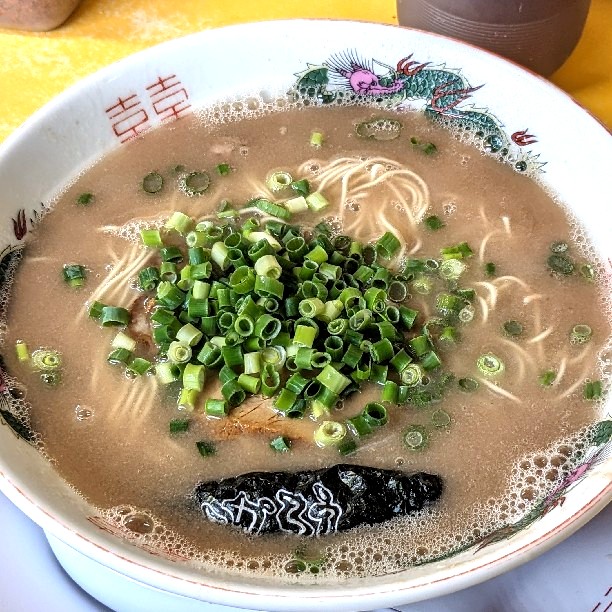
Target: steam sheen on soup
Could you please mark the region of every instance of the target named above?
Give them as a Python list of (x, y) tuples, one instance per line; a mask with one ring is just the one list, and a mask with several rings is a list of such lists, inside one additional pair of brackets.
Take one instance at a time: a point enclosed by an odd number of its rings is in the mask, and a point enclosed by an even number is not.
[[(61, 355), (61, 381), (41, 377), (41, 371), (7, 350), (7, 368), (27, 387), (28, 417), (42, 450), (63, 478), (95, 507), (96, 521), (139, 544), (200, 565), (293, 580), (329, 580), (342, 576), (380, 575), (443, 556), (480, 540), (492, 531), (522, 517), (577, 463), (598, 404), (584, 395), (599, 396), (597, 353), (610, 334), (599, 287), (591, 277), (597, 266), (580, 229), (540, 186), (416, 114), (397, 114), (358, 107), (296, 108), (223, 117), (223, 108), (172, 123), (136, 139), (96, 164), (65, 190), (29, 241), (13, 284), (5, 346), (25, 342), (30, 350), (52, 348)], [(141, 292), (137, 279), (141, 269), (160, 266), (159, 249), (143, 247), (139, 230), (160, 228), (165, 244), (185, 249), (184, 238), (162, 226), (177, 210), (197, 221), (241, 227), (248, 218), (258, 218), (262, 231), (271, 216), (252, 203), (260, 197), (280, 204), (300, 194), (290, 190), (271, 191), (265, 180), (275, 170), (290, 174), (289, 182), (303, 179), (330, 204), (291, 215), (291, 220), (309, 239), (324, 230), (332, 244), (339, 235), (368, 246), (390, 231), (400, 244), (389, 259), (379, 253), (377, 263), (391, 270), (408, 295), (389, 305), (419, 311), (413, 328), (401, 337), (431, 336), (432, 349), (443, 364), (424, 372), (421, 401), (383, 402), (389, 422), (360, 437), (347, 428), (355, 450), (315, 444), (314, 435), (323, 420), (345, 424), (370, 402), (380, 402), (383, 385), (368, 381), (315, 420), (307, 403), (303, 418), (286, 418), (275, 409), (274, 401), (255, 393), (220, 417), (206, 416), (206, 398), (222, 398), (216, 369), (209, 367), (204, 389), (193, 406), (177, 405), (179, 383), (165, 384), (152, 370), (141, 376), (126, 376), (126, 367), (106, 363), (118, 330), (137, 341), (134, 355), (158, 363), (150, 322), (156, 292)], [(418, 514), (315, 539), (284, 534), (255, 537), (205, 519), (193, 497), (195, 485), (256, 471), (282, 472), (320, 469), (340, 463), (441, 475), (445, 488), (439, 500)], [(87, 314), (94, 301), (125, 308), (132, 314), (128, 328), (102, 327)], [(211, 182), (201, 196), (190, 197), (179, 185), (190, 172), (207, 172)], [(84, 285), (74, 288), (61, 277), (65, 264), (79, 264), (87, 271)], [(461, 307), (449, 314), (440, 305), (440, 295), (460, 296)], [(291, 447), (286, 453), (272, 449), (269, 442), (281, 438)], [(386, 377), (402, 386), (400, 374), (389, 366)], [(171, 433), (169, 423), (183, 422), (188, 429)], [(464, 243), (470, 248), (459, 256), (451, 250)], [(322, 143), (311, 143), (313, 131), (323, 135)], [(573, 274), (563, 274), (562, 266), (573, 263)], [(141, 180), (154, 171), (149, 181), (147, 194)], [(405, 353), (420, 362), (408, 343)], [(349, 379), (354, 367), (340, 369)], [(387, 121), (362, 125), (383, 116)], [(339, 370), (340, 358), (329, 359)], [(213, 274), (223, 278), (215, 262)]]

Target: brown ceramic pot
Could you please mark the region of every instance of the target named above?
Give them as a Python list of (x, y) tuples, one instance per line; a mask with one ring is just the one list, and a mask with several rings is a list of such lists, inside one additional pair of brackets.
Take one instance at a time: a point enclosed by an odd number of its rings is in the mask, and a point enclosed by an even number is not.
[(550, 75), (568, 58), (580, 38), (590, 5), (590, 0), (397, 0), (398, 19), (400, 24), (453, 37), (500, 54), (544, 75)]

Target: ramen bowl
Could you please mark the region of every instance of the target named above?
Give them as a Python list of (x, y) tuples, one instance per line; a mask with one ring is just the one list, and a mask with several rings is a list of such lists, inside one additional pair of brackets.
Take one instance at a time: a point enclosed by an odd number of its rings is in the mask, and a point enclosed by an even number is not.
[[(460, 116), (478, 117), (478, 125), (471, 128), (484, 149), (518, 171), (532, 174), (563, 201), (585, 229), (602, 262), (612, 261), (610, 199), (606, 173), (612, 154), (612, 140), (607, 130), (573, 100), (546, 81), (499, 57), (446, 38), (391, 26), (366, 23), (298, 20), (243, 25), (205, 32), (157, 46), (111, 66), (82, 81), (44, 107), (7, 139), (0, 151), (0, 182), (3, 194), (0, 210), (0, 272), (3, 282), (16, 264), (22, 245), (57, 190), (93, 162), (155, 126), (178, 120), (203, 106), (256, 94), (265, 98), (292, 90), (320, 104), (346, 94), (372, 99), (387, 107), (423, 112), (433, 109), (444, 119)], [(14, 417), (15, 398), (21, 393), (4, 370), (0, 370), (0, 489), (45, 532), (58, 559), (79, 584), (113, 609), (201, 610), (209, 603), (253, 609), (278, 610), (360, 610), (408, 603), (448, 593), (490, 578), (534, 558), (572, 533), (604, 507), (612, 498), (610, 403), (602, 405), (599, 426), (585, 444), (581, 460), (522, 518), (488, 534), (469, 548), (396, 573), (362, 579), (284, 583), (244, 572), (204, 571), (165, 547), (148, 544), (100, 518), (99, 512), (67, 486), (33, 446), (31, 432)], [(612, 352), (601, 355), (602, 368), (609, 368)], [(332, 75), (332, 66), (345, 66)]]

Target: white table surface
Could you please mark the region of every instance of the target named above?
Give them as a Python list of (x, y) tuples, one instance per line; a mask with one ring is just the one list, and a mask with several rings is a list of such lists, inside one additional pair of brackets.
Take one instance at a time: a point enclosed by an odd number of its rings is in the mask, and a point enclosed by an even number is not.
[[(612, 503), (584, 527), (561, 544), (538, 558), (508, 573), (476, 586), (445, 597), (397, 608), (403, 612), (612, 612)], [(0, 494), (0, 612), (101, 612), (109, 610), (87, 595), (64, 573), (48, 546), (42, 530), (21, 513), (7, 498)]]

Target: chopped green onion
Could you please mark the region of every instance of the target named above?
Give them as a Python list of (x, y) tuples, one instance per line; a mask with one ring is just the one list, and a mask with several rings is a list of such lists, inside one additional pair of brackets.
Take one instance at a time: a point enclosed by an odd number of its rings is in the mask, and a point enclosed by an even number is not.
[(175, 341), (173, 341), (169, 346), (167, 354), (168, 358), (172, 363), (177, 364), (188, 363), (192, 356), (192, 350), (190, 346), (186, 343)]
[(161, 191), (163, 187), (164, 181), (163, 177), (157, 172), (149, 172), (143, 179), (141, 184), (143, 191), (149, 194), (153, 194), (157, 193)]
[(139, 376), (143, 375), (149, 371), (152, 367), (152, 363), (148, 360), (140, 357), (136, 357), (131, 361), (129, 365), (128, 370), (131, 374), (135, 376)]
[(436, 409), (431, 415), (431, 422), (434, 427), (441, 428), (447, 427), (451, 422), (451, 418), (449, 414), (445, 411), (441, 409)]
[(338, 395), (350, 384), (350, 380), (338, 371), (332, 366), (328, 364), (323, 369), (317, 376), (316, 379), (323, 385)]
[(470, 303), (463, 308), (459, 312), (457, 316), (460, 322), (464, 323), (468, 323), (473, 320), (475, 313), (474, 307)]
[(103, 327), (114, 326), (127, 326), (129, 322), (130, 316), (128, 310), (122, 307), (104, 306), (100, 316), (100, 320)]
[(390, 365), (399, 373), (400, 373), (411, 363), (412, 359), (406, 352), (404, 349), (399, 350), (393, 357), (393, 358), (389, 360)]
[(168, 246), (160, 249), (160, 256), (163, 262), (170, 262), (179, 263), (183, 261), (183, 253), (178, 247), (174, 246)]
[(602, 384), (600, 380), (593, 381), (586, 381), (584, 387), (583, 392), (583, 396), (585, 400), (593, 401), (601, 399), (603, 395), (603, 388)]
[(506, 335), (513, 337), (519, 337), (523, 332), (523, 327), (521, 323), (515, 320), (508, 320), (503, 325), (503, 329)]
[(167, 281), (163, 281), (158, 284), (156, 295), (157, 302), (161, 305), (174, 310), (183, 304), (187, 295), (171, 282)]
[(204, 411), (207, 416), (217, 418), (221, 418), (227, 416), (228, 412), (228, 408), (227, 404), (225, 400), (212, 398), (208, 398), (205, 402)]
[(445, 326), (439, 336), (439, 342), (444, 345), (448, 346), (456, 344), (459, 341), (460, 337), (458, 330), (454, 327), (450, 326)]
[[(245, 236), (248, 241), (257, 245), (257, 249), (260, 250), (263, 248), (259, 245), (263, 239), (265, 241), (270, 245), (274, 251), (280, 251), (282, 248), (281, 244), (270, 234), (266, 232), (251, 231), (245, 234)], [(254, 261), (257, 258), (252, 255), (249, 249), (249, 254)]]
[(259, 198), (253, 202), (253, 205), (263, 212), (269, 215), (285, 220), (289, 220), (291, 217), (291, 212), (283, 206), (272, 202), (263, 198)]
[(400, 372), (400, 377), (402, 384), (408, 387), (413, 387), (421, 384), (423, 376), (422, 370), (420, 366), (416, 364), (409, 364)]
[(159, 248), (163, 247), (163, 242), (160, 233), (158, 229), (141, 229), (140, 234), (141, 240), (144, 245), (151, 248)]
[(87, 206), (91, 204), (95, 201), (95, 195), (89, 192), (84, 192), (86, 193), (81, 193), (76, 199), (76, 203), (81, 206)]
[(417, 357), (423, 356), (426, 352), (430, 351), (432, 347), (429, 338), (425, 335), (421, 335), (413, 338), (409, 341), (409, 345), (412, 350)]
[(388, 417), (387, 410), (381, 403), (375, 402), (369, 402), (363, 409), (362, 415), (365, 420), (370, 426), (375, 427), (382, 426), (388, 422)]
[(244, 389), (240, 386), (236, 380), (229, 380), (222, 385), (221, 392), (229, 407), (234, 407), (240, 405), (245, 400), (246, 396)]
[(548, 257), (547, 263), (550, 270), (555, 273), (566, 276), (573, 274), (575, 267), (574, 263), (569, 256), (562, 254), (553, 254)]
[(219, 175), (224, 176), (229, 174), (231, 170), (231, 168), (229, 164), (225, 163), (221, 163), (216, 166), (216, 170)]
[(186, 432), (189, 428), (190, 423), (190, 419), (186, 418), (179, 418), (177, 419), (172, 419), (169, 423), (169, 430), (171, 434), (181, 433)]
[(64, 281), (69, 284), (72, 288), (81, 287), (85, 283), (86, 277), (86, 270), (84, 266), (77, 264), (64, 264), (62, 273)]
[(226, 346), (221, 347), (221, 352), (225, 365), (232, 368), (243, 365), (243, 354), (242, 349), (238, 346)]
[(181, 375), (181, 371), (177, 364), (170, 362), (160, 362), (155, 367), (155, 372), (156, 376), (160, 383), (166, 385), (179, 380)]
[(570, 333), (570, 340), (571, 344), (582, 344), (587, 342), (591, 339), (592, 335), (592, 329), (589, 325), (583, 324), (576, 324), (572, 329)]
[(557, 375), (555, 371), (551, 370), (547, 370), (541, 374), (538, 378), (540, 385), (544, 387), (548, 387), (552, 385), (555, 381)]
[(463, 242), (454, 246), (443, 248), (440, 251), (443, 260), (452, 259), (464, 259), (469, 257), (473, 255), (473, 251), (466, 242)]
[(264, 255), (256, 260), (254, 264), (254, 269), (256, 274), (259, 275), (277, 279), (281, 276), (282, 269), (275, 256), (273, 255)]
[(406, 330), (410, 330), (413, 326), (419, 313), (417, 310), (411, 309), (404, 306), (399, 307), (400, 320), (403, 326)]
[(328, 200), (319, 192), (314, 192), (305, 197), (308, 206), (312, 211), (317, 212), (321, 211), (329, 205)]
[(381, 396), (381, 401), (396, 404), (398, 403), (398, 384), (391, 380), (387, 380), (384, 384), (383, 390)]
[(287, 355), (287, 352), (283, 346), (270, 346), (263, 349), (260, 354), (262, 363), (265, 365), (270, 365), (277, 371), (281, 370), (285, 363)]
[(280, 393), (276, 398), (274, 402), (274, 407), (279, 411), (283, 413), (288, 414), (292, 409), (297, 400), (297, 394), (293, 392), (286, 388), (283, 388)]
[(190, 346), (196, 345), (203, 337), (203, 333), (195, 327), (190, 323), (187, 323), (177, 331), (176, 337), (177, 341), (184, 343)]
[(198, 361), (207, 367), (217, 367), (222, 361), (221, 349), (210, 341), (205, 343), (200, 351), (196, 357)]
[(261, 355), (259, 351), (255, 352), (246, 353), (243, 355), (244, 363), (244, 374), (258, 374), (261, 370)]
[(310, 145), (316, 148), (320, 148), (322, 146), (323, 140), (324, 138), (322, 133), (317, 131), (313, 131), (311, 134), (310, 139)]
[(195, 389), (191, 389), (183, 387), (180, 392), (177, 404), (178, 404), (178, 409), (188, 412), (193, 412), (195, 409), (195, 405), (199, 395), (199, 391)]
[(187, 363), (183, 372), (183, 380), (182, 378), (183, 388), (196, 390), (198, 391), (202, 391), (205, 382), (206, 372), (204, 365), (199, 365), (191, 363)]
[(291, 189), (302, 196), (307, 196), (310, 192), (310, 185), (307, 179), (301, 179), (300, 180), (294, 181), (290, 184)]
[(436, 308), (441, 315), (445, 317), (458, 314), (462, 310), (465, 305), (464, 300), (459, 296), (452, 294), (440, 293), (436, 299)]
[(410, 141), (414, 148), (420, 151), (426, 155), (432, 155), (437, 152), (437, 148), (435, 144), (431, 142), (423, 142), (419, 141), (416, 137), (411, 137)]
[(213, 442), (205, 441), (200, 441), (196, 442), (196, 446), (199, 453), (202, 457), (208, 457), (216, 454), (216, 447)]
[(139, 272), (138, 279), (138, 283), (141, 290), (146, 291), (151, 291), (155, 289), (157, 285), (160, 280), (160, 273), (157, 267), (152, 266), (143, 269)]
[(40, 372), (40, 381), (49, 386), (57, 386), (61, 381), (61, 372), (57, 370), (51, 371)]
[(358, 347), (353, 344), (350, 344), (342, 358), (342, 362), (351, 368), (355, 368), (358, 364), (364, 352), (361, 348)]
[(402, 435), (402, 438), (405, 445), (409, 450), (418, 451), (423, 450), (428, 444), (429, 438), (427, 430), (425, 427), (418, 425), (412, 425), (405, 429)]
[(460, 259), (448, 259), (443, 261), (442, 261), (438, 269), (439, 276), (445, 280), (451, 281), (459, 279), (468, 266)]
[(171, 262), (163, 261), (160, 266), (160, 281), (164, 281), (172, 283), (176, 283), (178, 276), (178, 272), (177, 267), (175, 263)]
[(436, 368), (441, 365), (441, 361), (438, 356), (434, 351), (429, 351), (420, 357), (421, 366), (424, 370), (428, 371)]
[(596, 270), (591, 264), (585, 263), (580, 266), (579, 271), (583, 278), (590, 282), (594, 280), (596, 276)]
[(489, 277), (494, 277), (496, 274), (496, 264), (492, 262), (487, 262), (484, 266), (485, 275)]
[(40, 370), (44, 371), (53, 370), (60, 368), (62, 362), (60, 353), (56, 351), (48, 349), (38, 349), (33, 352), (31, 356), (32, 360), (32, 367), (36, 370)]
[(106, 305), (99, 301), (95, 301), (90, 304), (88, 311), (88, 316), (91, 318), (101, 320), (102, 312)]
[(314, 431), (314, 440), (317, 445), (321, 447), (337, 446), (345, 437), (347, 433), (346, 426), (342, 423), (335, 421), (323, 421), (319, 427)]
[(559, 254), (568, 252), (569, 246), (566, 242), (562, 241), (556, 241), (550, 244), (550, 250), (552, 253)]
[(365, 419), (363, 415), (358, 415), (351, 418), (346, 421), (348, 428), (352, 431), (355, 436), (361, 437), (372, 433), (373, 429), (371, 424)]
[(120, 331), (111, 342), (111, 346), (116, 349), (121, 348), (127, 349), (128, 351), (133, 352), (136, 348), (136, 341), (126, 334)]
[(323, 302), (317, 298), (308, 298), (300, 302), (298, 307), (300, 314), (304, 317), (310, 318), (314, 318), (323, 312), (325, 307)]
[(274, 396), (280, 385), (280, 373), (269, 363), (264, 365), (261, 377), (261, 392), (264, 396), (269, 397)]
[(276, 279), (264, 276), (255, 276), (254, 289), (255, 293), (261, 297), (272, 297), (280, 299), (283, 297), (284, 289), (283, 283)]
[(390, 360), (393, 356), (393, 346), (388, 338), (384, 338), (379, 341), (373, 344), (370, 349), (370, 353), (372, 360), (376, 363), (386, 362)]
[(195, 171), (179, 177), (178, 185), (180, 190), (189, 197), (200, 196), (204, 194), (210, 185), (210, 177), (206, 172), (200, 171)]
[(354, 453), (358, 447), (357, 443), (355, 439), (347, 435), (340, 443), (337, 448), (339, 453), (344, 456)]
[(172, 325), (176, 323), (177, 319), (172, 311), (157, 307), (153, 312), (151, 316), (151, 322), (160, 325)]
[(272, 172), (267, 178), (266, 181), (266, 185), (270, 191), (274, 193), (282, 190), (290, 186), (293, 181), (292, 176), (288, 172), (282, 171)]
[(389, 259), (395, 255), (400, 248), (401, 244), (398, 238), (391, 232), (387, 231), (377, 240), (376, 245), (377, 252), (387, 259)]
[(24, 362), (29, 361), (30, 357), (28, 349), (26, 344), (22, 341), (17, 341), (15, 345), (15, 349), (17, 357), (20, 362)]
[(436, 231), (444, 227), (445, 225), (439, 217), (435, 215), (430, 215), (423, 220), (427, 228), (431, 231)]
[(290, 440), (282, 436), (279, 436), (271, 440), (269, 444), (270, 448), (276, 452), (284, 453), (289, 452), (291, 448), (291, 444)]
[(502, 373), (505, 368), (504, 363), (498, 357), (491, 353), (487, 353), (479, 357), (476, 363), (479, 371), (486, 376), (495, 376)]
[(188, 234), (194, 227), (194, 222), (192, 218), (187, 215), (179, 211), (175, 211), (169, 218), (165, 224), (165, 228), (168, 229), (177, 231), (179, 234), (184, 235)]

